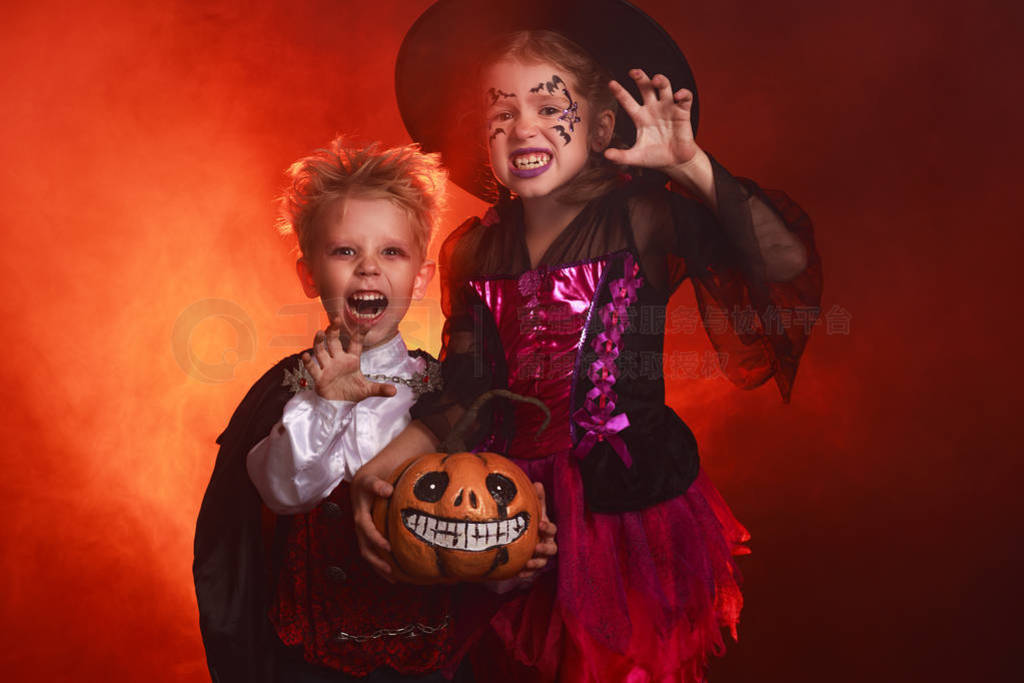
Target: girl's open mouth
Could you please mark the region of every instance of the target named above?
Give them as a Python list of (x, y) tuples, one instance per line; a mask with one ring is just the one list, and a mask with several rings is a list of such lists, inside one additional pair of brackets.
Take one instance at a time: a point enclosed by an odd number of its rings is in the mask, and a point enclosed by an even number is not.
[(388, 306), (388, 298), (380, 292), (368, 290), (361, 290), (350, 295), (346, 300), (346, 312), (357, 322), (361, 324), (373, 323), (381, 316)]
[(515, 150), (509, 160), (509, 169), (512, 175), (521, 178), (529, 178), (537, 176), (545, 172), (550, 166), (552, 155), (548, 150), (536, 148)]

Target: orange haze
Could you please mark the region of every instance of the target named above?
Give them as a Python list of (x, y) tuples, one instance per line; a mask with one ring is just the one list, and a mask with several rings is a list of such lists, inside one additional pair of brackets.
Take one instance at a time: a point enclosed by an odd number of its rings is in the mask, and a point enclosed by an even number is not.
[[(341, 132), (394, 144), (409, 142), (396, 109), (391, 75), (400, 38), (429, 1), (42, 1), (5, 6), (0, 53), (2, 175), (3, 381), (8, 398), (0, 420), (5, 459), (0, 530), (2, 674), (4, 681), (207, 681), (190, 573), (193, 521), (215, 457), (214, 440), (250, 384), (277, 359), (305, 345), (320, 322), (318, 305), (303, 297), (294, 276), (292, 246), (275, 233), (273, 199), (287, 164)], [(1009, 409), (1021, 377), (1011, 378), (1020, 332), (1014, 283), (1022, 249), (1020, 221), (1002, 203), (1019, 194), (1021, 97), (1019, 82), (1021, 11), (1018, 4), (886, 1), (677, 2), (637, 0), (681, 42), (698, 77), (703, 105), (700, 142), (730, 169), (791, 193), (815, 219), (826, 276), (825, 311), (849, 328), (819, 326), (805, 356), (791, 405), (782, 406), (773, 387), (740, 393), (718, 378), (695, 378), (675, 384), (669, 398), (698, 433), (706, 469), (754, 535), (753, 555), (743, 561), (748, 599), (739, 644), (712, 670), (712, 680), (808, 682), (1005, 680), (1011, 657), (1009, 593), (1019, 593), (1021, 558), (1017, 481), (1022, 419)], [(436, 352), (441, 321), (435, 285), (428, 303), (413, 310), (403, 328), (409, 341)], [(445, 230), (484, 207), (455, 188)], [(670, 337), (669, 351), (705, 351), (702, 333)], [(693, 306), (687, 290), (673, 304)]]

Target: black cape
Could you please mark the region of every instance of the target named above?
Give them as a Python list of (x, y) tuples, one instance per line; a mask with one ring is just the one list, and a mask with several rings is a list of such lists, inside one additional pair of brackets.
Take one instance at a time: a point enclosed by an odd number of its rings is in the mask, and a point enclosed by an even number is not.
[(289, 517), (277, 517), (271, 535), (264, 532), (262, 502), (246, 471), (246, 456), (253, 446), (266, 436), (281, 417), (285, 405), (294, 394), (284, 383), (284, 371), (298, 366), (299, 357), (297, 353), (280, 361), (256, 382), (239, 405), (225, 430), (217, 439), (220, 448), (212, 475), (201, 505), (196, 526), (193, 569), (202, 635), (212, 682), (217, 683), (268, 683), (272, 680), (277, 639), (267, 612), (277, 568), (272, 558), (279, 556), (288, 532)]

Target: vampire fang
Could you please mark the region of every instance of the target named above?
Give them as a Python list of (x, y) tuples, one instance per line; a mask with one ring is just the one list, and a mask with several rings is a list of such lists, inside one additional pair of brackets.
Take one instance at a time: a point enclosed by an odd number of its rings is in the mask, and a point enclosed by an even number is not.
[(349, 310), (356, 318), (371, 319), (377, 317), (388, 306), (388, 301), (387, 297), (380, 293), (374, 292), (358, 292), (348, 297), (347, 302)]

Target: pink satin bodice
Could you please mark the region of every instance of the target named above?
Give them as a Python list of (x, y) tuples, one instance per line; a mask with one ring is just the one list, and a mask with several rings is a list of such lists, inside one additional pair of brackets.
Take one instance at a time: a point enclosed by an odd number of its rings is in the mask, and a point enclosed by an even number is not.
[(527, 271), (518, 277), (476, 279), (469, 282), (492, 313), (501, 340), (508, 369), (508, 384), (511, 391), (540, 399), (552, 412), (550, 426), (537, 439), (533, 438), (544, 417), (535, 407), (525, 404), (515, 404), (515, 436), (508, 445), (507, 455), (514, 458), (535, 459), (573, 448), (571, 411), (574, 380), (579, 371), (580, 355), (595, 300), (602, 287), (608, 263), (616, 255), (609, 255), (592, 261)]

